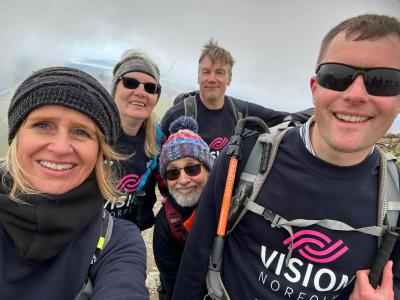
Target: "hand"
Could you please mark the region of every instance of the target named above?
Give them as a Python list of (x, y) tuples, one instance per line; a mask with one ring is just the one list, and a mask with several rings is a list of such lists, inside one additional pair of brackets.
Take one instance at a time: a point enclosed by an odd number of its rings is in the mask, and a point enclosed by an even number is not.
[(389, 260), (384, 267), (381, 285), (374, 289), (369, 283), (368, 275), (370, 270), (361, 270), (356, 272), (356, 280), (354, 288), (351, 295), (350, 294), (349, 300), (389, 300), (394, 299), (393, 284), (393, 279), (392, 268), (393, 262)]

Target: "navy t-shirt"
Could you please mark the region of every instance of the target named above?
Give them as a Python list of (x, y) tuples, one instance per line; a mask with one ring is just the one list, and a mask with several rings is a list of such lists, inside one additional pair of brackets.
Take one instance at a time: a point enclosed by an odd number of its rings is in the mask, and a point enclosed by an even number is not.
[[(209, 146), (211, 152), (214, 157), (217, 157), (222, 149), (228, 142), (232, 134), (237, 122), (237, 116), (235, 116), (234, 112), (226, 97), (225, 98), (224, 105), (221, 109), (213, 110), (208, 109), (196, 94), (198, 133)], [(237, 107), (239, 111), (244, 112), (246, 116), (255, 116), (259, 117), (267, 123), (267, 125), (272, 126), (279, 124), (289, 114), (285, 112), (275, 111), (256, 104), (236, 99), (232, 99), (237, 103)], [(164, 115), (161, 125), (162, 132), (167, 138), (169, 135), (169, 127), (172, 122), (181, 116), (185, 115), (184, 103), (183, 101), (171, 107)]]
[(143, 125), (136, 136), (130, 136), (126, 134), (121, 130), (116, 144), (114, 147), (117, 152), (127, 155), (131, 155), (127, 160), (121, 161), (117, 164), (113, 164), (113, 168), (119, 179), (115, 188), (124, 194), (123, 199), (125, 201), (120, 204), (105, 203), (105, 208), (115, 217), (132, 221), (142, 230), (146, 229), (153, 226), (155, 218), (152, 210), (156, 201), (155, 188), (156, 183), (155, 178), (157, 166), (148, 177), (142, 193), (144, 194), (141, 200), (143, 204), (141, 208), (141, 219), (137, 220), (137, 206), (133, 205), (133, 197), (140, 182), (143, 178), (143, 176), (147, 169), (147, 165), (151, 160), (144, 152), (145, 131)]
[[(377, 238), (357, 232), (333, 231), (316, 225), (304, 228), (293, 227), (293, 237), (284, 229), (271, 227), (271, 223), (249, 211), (227, 239), (225, 244), (222, 267), (222, 279), (232, 299), (348, 299), (354, 285), (356, 271), (370, 267), (377, 250)], [(255, 201), (288, 220), (297, 219), (331, 219), (341, 221), (355, 227), (375, 226), (377, 221), (378, 178), (379, 168), (378, 153), (375, 151), (360, 164), (349, 167), (341, 167), (329, 164), (313, 156), (305, 147), (297, 129), (293, 129), (285, 136), (280, 147), (273, 167)], [(226, 155), (221, 155), (212, 170), (200, 200), (195, 220), (184, 251), (174, 291), (174, 299), (202, 299), (206, 292), (205, 281), (212, 244), (215, 236), (228, 165)], [(245, 139), (243, 157), (247, 159), (255, 139)], [(293, 252), (287, 267), (285, 261), (288, 255), (288, 247), (293, 241)], [(238, 174), (242, 171), (245, 163), (244, 158), (239, 165)], [(399, 280), (394, 283), (399, 287)]]

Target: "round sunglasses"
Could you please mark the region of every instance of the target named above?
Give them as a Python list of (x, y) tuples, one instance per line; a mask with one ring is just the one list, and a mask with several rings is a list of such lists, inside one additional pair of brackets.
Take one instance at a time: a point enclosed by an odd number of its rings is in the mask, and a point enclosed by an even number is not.
[(141, 83), (142, 84), (143, 84), (144, 88), (145, 91), (150, 94), (160, 94), (161, 92), (161, 87), (159, 84), (151, 83), (150, 82), (144, 83), (141, 82), (134, 78), (126, 77), (120, 77), (120, 81), (121, 80), (124, 87), (128, 89), (137, 89)]
[(365, 68), (361, 68), (345, 64), (328, 62), (329, 63), (323, 63), (317, 66), (316, 71), (316, 80), (319, 85), (325, 88), (337, 91), (345, 91), (354, 81), (359, 75), (363, 76), (365, 87), (369, 95), (376, 96), (395, 96), (400, 95), (400, 69), (383, 67)]
[(199, 175), (201, 171), (201, 167), (202, 163), (197, 163), (199, 164), (189, 164), (182, 168), (172, 168), (168, 170), (166, 170), (165, 174), (165, 178), (170, 181), (172, 181), (177, 180), (180, 176), (181, 170), (185, 170), (184, 171), (188, 176), (193, 177)]

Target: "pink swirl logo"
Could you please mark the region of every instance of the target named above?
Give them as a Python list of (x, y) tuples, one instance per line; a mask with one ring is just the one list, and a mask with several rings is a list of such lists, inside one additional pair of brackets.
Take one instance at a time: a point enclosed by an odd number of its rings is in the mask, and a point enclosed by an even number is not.
[(297, 232), (292, 236), (282, 242), (290, 247), (290, 244), (293, 240), (293, 250), (299, 247), (298, 251), (302, 256), (310, 261), (321, 263), (328, 263), (333, 261), (337, 259), (341, 256), (348, 251), (348, 247), (344, 245), (342, 239), (334, 243), (332, 241), (329, 237), (319, 232), (311, 230), (302, 230)]
[(134, 174), (129, 174), (120, 179), (121, 180), (117, 183), (116, 188), (119, 192), (133, 193), (132, 192), (136, 191), (138, 185), (140, 181), (143, 176), (139, 177), (138, 175)]
[(223, 148), (228, 142), (228, 139), (226, 137), (222, 138), (220, 137), (218, 137), (212, 141), (209, 145), (210, 149), (219, 150)]

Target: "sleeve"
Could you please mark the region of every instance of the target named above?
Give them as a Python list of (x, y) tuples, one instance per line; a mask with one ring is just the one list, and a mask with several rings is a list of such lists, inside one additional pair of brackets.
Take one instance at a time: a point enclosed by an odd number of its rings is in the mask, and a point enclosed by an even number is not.
[(290, 115), (289, 114), (288, 112), (276, 111), (254, 103), (247, 102), (248, 108), (248, 116), (253, 116), (261, 118), (269, 127), (271, 127), (283, 122), (286, 116)]
[(120, 219), (113, 218), (114, 224), (111, 239), (104, 249), (98, 261), (92, 267), (90, 272), (93, 288), (92, 300), (100, 300), (113, 299), (117, 300), (134, 299), (149, 299), (148, 291), (145, 285), (146, 273), (146, 250), (144, 242), (139, 230), (135, 225), (128, 221)]
[(206, 293), (206, 275), (208, 267), (208, 262), (216, 232), (217, 224), (226, 176), (221, 174), (225, 174), (227, 169), (227, 160), (226, 153), (223, 151), (216, 161), (213, 167), (201, 196), (199, 202), (194, 223), (187, 240), (181, 261), (172, 299), (178, 300), (185, 299), (202, 299)]
[(172, 235), (169, 230), (164, 209), (161, 209), (157, 215), (154, 229), (153, 244), (154, 258), (161, 277), (162, 285), (166, 293), (168, 299), (172, 298), (172, 294), (174, 287), (176, 278), (183, 249), (183, 247)]

